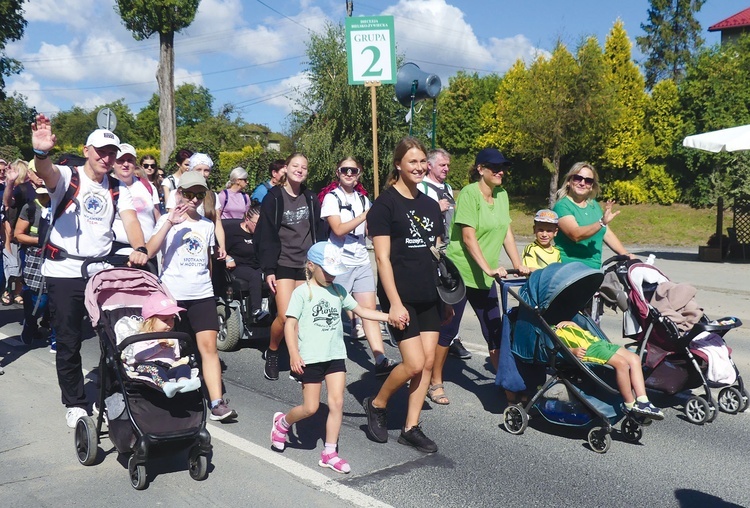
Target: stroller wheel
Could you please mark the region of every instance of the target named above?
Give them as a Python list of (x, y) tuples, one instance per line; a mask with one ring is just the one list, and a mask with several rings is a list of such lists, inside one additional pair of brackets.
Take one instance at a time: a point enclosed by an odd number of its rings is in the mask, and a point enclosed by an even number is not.
[(503, 411), (503, 420), (506, 430), (512, 434), (519, 435), (523, 433), (528, 426), (529, 417), (525, 410), (521, 407), (517, 405), (510, 405)]
[(750, 395), (746, 390), (742, 390), (742, 398), (743, 402), (742, 406), (739, 411), (743, 412), (748, 409), (748, 407), (750, 404)]
[(626, 417), (623, 421), (621, 425), (621, 432), (623, 436), (627, 441), (635, 443), (635, 442), (639, 442), (643, 435), (643, 430), (641, 425), (634, 419), (630, 417)]
[(135, 490), (145, 490), (148, 484), (148, 479), (145, 464), (136, 464), (135, 461), (134, 456), (131, 455), (128, 462), (128, 467), (131, 485)]
[(600, 427), (593, 427), (588, 434), (588, 442), (592, 450), (602, 454), (607, 452), (611, 445), (611, 438), (610, 434)]
[(97, 458), (98, 452), (98, 438), (95, 420), (88, 415), (79, 419), (76, 424), (75, 431), (75, 444), (78, 461), (83, 465), (88, 466), (93, 465)]
[(201, 481), (207, 478), (208, 474), (208, 460), (206, 455), (202, 455), (195, 452), (191, 451), (189, 458), (189, 465), (188, 463), (190, 477), (197, 481)]
[(684, 411), (687, 418), (690, 422), (697, 424), (702, 424), (708, 422), (711, 416), (711, 409), (707, 401), (703, 398), (699, 396), (693, 396), (686, 402)]
[(737, 389), (733, 387), (726, 387), (720, 391), (718, 398), (719, 409), (729, 414), (736, 414), (742, 409), (745, 404), (745, 399), (743, 399), (743, 394)]

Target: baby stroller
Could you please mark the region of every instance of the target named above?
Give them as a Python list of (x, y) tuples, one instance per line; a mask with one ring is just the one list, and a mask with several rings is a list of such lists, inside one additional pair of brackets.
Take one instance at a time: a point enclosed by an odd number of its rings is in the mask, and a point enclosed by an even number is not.
[(206, 408), (201, 391), (178, 393), (171, 399), (152, 385), (128, 376), (121, 355), (127, 346), (139, 341), (157, 339), (173, 339), (178, 341), (182, 350), (189, 354), (191, 346), (188, 335), (180, 332), (145, 333), (130, 336), (118, 344), (113, 325), (121, 318), (140, 314), (143, 303), (149, 295), (159, 292), (171, 298), (168, 292), (151, 273), (131, 268), (111, 268), (100, 271), (88, 281), (85, 292), (85, 305), (99, 338), (101, 352), (99, 368), (98, 416), (79, 418), (75, 430), (75, 443), (78, 460), (84, 465), (92, 465), (96, 462), (103, 421), (107, 421), (108, 437), (119, 453), (130, 454), (128, 463), (131, 485), (138, 490), (146, 489), (148, 482), (146, 462), (158, 452), (174, 453), (181, 449), (189, 449), (188, 470), (194, 480), (204, 480), (208, 473), (208, 456), (211, 451), (210, 436), (206, 428)]
[[(725, 345), (724, 336), (729, 330), (743, 325), (738, 318), (730, 317), (711, 321), (692, 299), (695, 289), (689, 286), (673, 284), (655, 265), (634, 260), (614, 259), (615, 263), (605, 270), (615, 273), (628, 297), (628, 308), (624, 315), (623, 336), (636, 340), (637, 352), (641, 358), (647, 387), (672, 396), (680, 391), (703, 387), (703, 395), (692, 395), (684, 405), (686, 418), (693, 423), (701, 424), (713, 421), (720, 410), (730, 414), (746, 411), (750, 400), (741, 376), (731, 357), (731, 350)], [(720, 387), (718, 398), (714, 399), (711, 387)]]
[[(604, 340), (609, 340), (589, 316), (585, 315), (582, 311), (602, 282), (603, 273), (576, 262), (565, 264), (555, 264), (533, 272), (517, 294), (505, 281), (499, 281), (499, 296), (504, 318), (500, 365), (495, 383), (509, 391), (533, 394), (528, 401), (508, 405), (503, 414), (503, 422), (507, 431), (513, 434), (522, 434), (528, 426), (530, 412), (534, 410), (550, 423), (588, 429), (588, 442), (593, 452), (604, 453), (610, 448), (612, 427), (622, 419), (621, 432), (624, 439), (636, 443), (642, 438), (643, 428), (651, 420), (625, 412), (621, 395), (615, 387), (614, 369), (606, 365), (597, 365), (581, 362), (558, 337), (552, 327), (561, 321), (572, 321)], [(509, 310), (507, 303), (508, 291), (520, 304)]]

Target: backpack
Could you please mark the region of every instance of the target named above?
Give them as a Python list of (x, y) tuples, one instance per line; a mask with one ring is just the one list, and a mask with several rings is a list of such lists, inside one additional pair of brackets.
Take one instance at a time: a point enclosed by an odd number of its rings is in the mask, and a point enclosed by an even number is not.
[[(330, 239), (329, 238), (332, 232), (329, 224), (327, 218), (321, 218), (321, 225), (319, 229), (320, 234), (320, 238)], [(336, 191), (338, 187), (328, 192), (335, 197), (338, 203), (339, 208), (339, 212), (344, 209), (348, 210), (353, 213), (352, 205), (348, 203), (344, 204)], [(359, 197), (362, 204), (363, 211), (366, 205), (366, 200), (364, 195), (359, 192), (355, 190), (355, 192)]]

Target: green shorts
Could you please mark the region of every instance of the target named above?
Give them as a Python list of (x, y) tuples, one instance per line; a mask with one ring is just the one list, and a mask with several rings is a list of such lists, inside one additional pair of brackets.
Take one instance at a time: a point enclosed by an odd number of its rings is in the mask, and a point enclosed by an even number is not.
[(620, 347), (619, 345), (608, 342), (604, 340), (600, 340), (591, 344), (587, 347), (585, 356), (583, 357), (582, 361), (586, 362), (606, 364), (617, 351)]

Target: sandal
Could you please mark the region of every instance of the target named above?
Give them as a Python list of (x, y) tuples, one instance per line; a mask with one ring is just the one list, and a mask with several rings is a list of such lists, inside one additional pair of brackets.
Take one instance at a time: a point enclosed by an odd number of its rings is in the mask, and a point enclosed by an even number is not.
[(13, 300), (15, 304), (22, 305), (24, 304), (23, 297), (20, 295), (16, 295)]
[(326, 454), (324, 450), (321, 454), (321, 458), (319, 462), (319, 466), (329, 468), (339, 473), (346, 474), (352, 470), (346, 460), (339, 458), (337, 452), (330, 453), (332, 454)]
[[(427, 394), (428, 398), (434, 403), (441, 405), (448, 405), (450, 402), (447, 396), (444, 391), (444, 386), (441, 382), (441, 384), (430, 385)], [(443, 394), (434, 394), (438, 390), (443, 390)]]
[(1, 300), (2, 301), (2, 305), (7, 306), (11, 304), (11, 297), (9, 292), (5, 291), (2, 295)]

